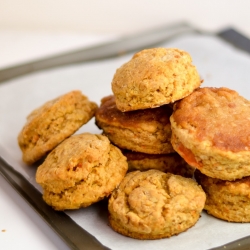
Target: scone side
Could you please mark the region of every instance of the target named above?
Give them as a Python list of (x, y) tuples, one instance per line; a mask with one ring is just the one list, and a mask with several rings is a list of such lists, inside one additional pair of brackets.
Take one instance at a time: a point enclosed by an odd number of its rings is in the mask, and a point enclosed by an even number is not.
[(208, 214), (220, 219), (231, 222), (238, 222), (243, 223), (250, 222), (250, 193), (249, 189), (250, 185), (250, 177), (245, 177), (239, 180), (233, 181), (225, 181), (214, 178), (209, 177), (197, 171), (196, 170), (195, 175), (196, 179), (206, 193), (207, 197), (204, 209), (206, 210)]
[(97, 110), (95, 114), (95, 123), (114, 144), (121, 148), (140, 152), (156, 154), (170, 153), (174, 151), (170, 142), (171, 134), (171, 130), (169, 118), (172, 112), (172, 107), (165, 105), (159, 108), (133, 111), (124, 113), (117, 109), (114, 96), (107, 96), (102, 99), (100, 107)]
[(133, 129), (110, 126), (106, 124), (102, 124), (101, 125), (99, 121), (99, 128), (103, 129), (105, 135), (116, 145), (120, 148), (125, 149), (151, 154), (163, 154), (175, 152), (170, 141), (171, 136), (170, 132), (170, 128), (166, 130), (158, 129), (153, 134), (146, 131), (142, 129)]
[(211, 177), (215, 178), (219, 178), (225, 180), (233, 180), (241, 178), (245, 176), (249, 175), (250, 169), (250, 152), (248, 151), (235, 152), (225, 151), (219, 149), (213, 146), (209, 140), (205, 140), (201, 141), (197, 140), (195, 135), (192, 131), (184, 129), (176, 124), (173, 114), (170, 118), (172, 132), (171, 143), (176, 152), (178, 152), (186, 161), (190, 165), (198, 169), (203, 173)]
[(159, 170), (163, 172), (168, 172), (186, 177), (192, 177), (194, 172), (194, 168), (193, 168), (186, 163), (182, 157), (180, 157), (178, 153), (160, 154), (147, 154), (130, 151), (124, 150), (122, 152), (127, 158), (128, 165), (129, 171), (136, 171), (134, 170), (146, 171), (151, 169), (155, 169)]

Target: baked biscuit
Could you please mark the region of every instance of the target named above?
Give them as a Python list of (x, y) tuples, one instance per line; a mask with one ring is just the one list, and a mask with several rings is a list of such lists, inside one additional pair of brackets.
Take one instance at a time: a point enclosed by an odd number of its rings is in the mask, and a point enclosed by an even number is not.
[(220, 219), (232, 222), (250, 222), (250, 176), (246, 177), (233, 181), (227, 181), (209, 177), (203, 174), (199, 171), (195, 171), (195, 176), (198, 182), (203, 188), (205, 192), (207, 197), (204, 209), (210, 214)]
[(201, 83), (200, 77), (195, 66), (192, 64), (192, 60), (189, 54), (185, 51), (173, 48), (154, 48), (143, 50), (135, 54), (130, 61), (129, 61), (116, 70), (111, 84), (112, 86), (112, 90), (116, 98), (117, 108), (122, 111), (128, 111), (142, 109), (152, 108), (160, 106), (164, 104), (172, 103), (190, 94), (195, 89), (199, 87)]
[(198, 221), (201, 212), (204, 206), (206, 197), (204, 192), (200, 186), (191, 178), (186, 178), (168, 173), (164, 173), (157, 170), (149, 170), (144, 172), (136, 171), (128, 173), (123, 180), (117, 189), (113, 191), (108, 204), (109, 214), (109, 221), (112, 228), (119, 233), (133, 238), (142, 239), (158, 239), (178, 234), (190, 228)]
[(43, 164), (38, 167), (36, 175), (36, 181), (43, 187), (43, 198), (47, 204), (51, 206), (56, 210), (77, 209), (81, 207), (86, 207), (110, 195), (110, 194), (118, 185), (124, 177), (128, 167), (126, 159), (119, 149), (111, 144), (107, 137), (101, 135), (97, 135), (86, 133), (74, 135), (64, 141), (51, 152), (46, 158)]
[(198, 169), (204, 174), (211, 177), (226, 180), (235, 180), (249, 175), (250, 171), (250, 102), (242, 97), (235, 91), (225, 88), (202, 88), (197, 90), (187, 97), (175, 104), (173, 114), (170, 119), (172, 130), (172, 144), (174, 148), (186, 161), (190, 165)]
[(169, 118), (172, 113), (172, 107), (166, 105), (153, 109), (148, 109), (128, 112), (124, 113), (117, 109), (114, 96), (109, 96), (102, 99), (100, 107), (97, 110), (95, 115), (96, 121), (96, 125), (103, 130), (105, 135), (110, 139), (110, 141), (120, 148), (151, 154), (162, 154), (174, 152), (173, 148), (170, 141), (171, 139), (171, 128)]
[(88, 100), (89, 99), (79, 91), (72, 91), (55, 99), (47, 102), (42, 106), (35, 110), (27, 117), (27, 121), (18, 137), (18, 142), (23, 154), (23, 161), (30, 165), (42, 158), (50, 151), (54, 148), (61, 142), (78, 130), (81, 126), (89, 121), (94, 115), (94, 113), (97, 108), (97, 104)]
[(194, 169), (185, 162), (177, 153), (165, 154), (147, 154), (131, 151), (126, 150), (122, 150), (122, 153), (126, 156), (128, 164), (128, 170), (131, 171), (137, 170), (144, 171), (152, 169), (156, 169), (165, 172), (174, 173), (172, 174), (180, 175), (184, 177), (193, 177)]

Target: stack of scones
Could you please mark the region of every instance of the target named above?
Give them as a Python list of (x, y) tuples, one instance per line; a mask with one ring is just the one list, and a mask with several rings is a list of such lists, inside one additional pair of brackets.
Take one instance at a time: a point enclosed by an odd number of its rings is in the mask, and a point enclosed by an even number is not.
[(249, 101), (240, 96), (235, 91), (225, 88), (202, 88), (197, 90), (189, 96), (177, 103), (176, 103), (174, 112), (171, 117), (172, 137), (172, 144), (175, 150), (192, 166), (196, 168), (195, 177), (198, 182), (203, 188), (207, 196), (205, 208), (209, 214), (224, 220), (234, 222), (250, 222), (250, 118), (250, 105)]
[(204, 207), (206, 196), (201, 187), (192, 179), (186, 177), (192, 177), (195, 168), (188, 165), (176, 151), (171, 142), (172, 132), (170, 118), (173, 112), (173, 103), (188, 96), (200, 86), (202, 82), (196, 68), (192, 63), (192, 59), (188, 53), (178, 49), (154, 48), (141, 51), (135, 54), (132, 59), (117, 69), (112, 81), (112, 90), (114, 95), (103, 98), (95, 116), (97, 125), (110, 140), (114, 144), (119, 147), (127, 158), (129, 171), (117, 189), (113, 191), (109, 203), (109, 221), (112, 228), (116, 231), (127, 236), (140, 239), (155, 239), (169, 237), (187, 230), (197, 222)]
[[(239, 95), (236, 91), (225, 88), (200, 87), (202, 82), (190, 55), (183, 50), (172, 48), (154, 48), (143, 50), (135, 54), (131, 59), (116, 70), (111, 85), (113, 95), (103, 97), (99, 106), (91, 101), (79, 91), (73, 91), (46, 103), (28, 116), (27, 122), (18, 136), (18, 142), (23, 154), (23, 161), (30, 165), (39, 162), (35, 180), (43, 187), (43, 200), (56, 210), (77, 209), (91, 205), (108, 196), (109, 224), (113, 230), (123, 235), (138, 239), (158, 239), (172, 236), (184, 232), (196, 224), (203, 209), (215, 217), (231, 222), (250, 222), (250, 102)], [(102, 134), (85, 133), (74, 135), (76, 131), (95, 116), (95, 124), (102, 130)]]

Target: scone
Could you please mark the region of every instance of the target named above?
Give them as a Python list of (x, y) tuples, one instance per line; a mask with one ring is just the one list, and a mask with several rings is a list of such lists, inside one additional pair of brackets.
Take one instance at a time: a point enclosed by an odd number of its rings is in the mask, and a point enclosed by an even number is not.
[(77, 209), (81, 207), (86, 207), (110, 195), (110, 194), (119, 184), (126, 174), (128, 166), (126, 159), (119, 149), (111, 144), (106, 136), (86, 133), (71, 136), (54, 149), (46, 158), (43, 164), (38, 167), (36, 175), (36, 181), (43, 187), (43, 198), (47, 204), (51, 206), (56, 210)]
[(117, 108), (122, 111), (128, 111), (158, 107), (164, 104), (172, 103), (190, 94), (192, 91), (200, 86), (201, 80), (196, 68), (192, 63), (191, 56), (185, 51), (173, 48), (153, 48), (143, 50), (135, 54), (130, 61), (129, 61), (116, 70), (111, 84), (112, 86), (112, 90), (116, 98)]
[(210, 177), (225, 180), (233, 180), (241, 178), (250, 174), (250, 102), (241, 96), (235, 91), (225, 88), (208, 88), (200, 88), (187, 97), (175, 104), (173, 113), (170, 119), (172, 131), (172, 144), (174, 148), (186, 161), (190, 165), (198, 169), (204, 174)]
[(205, 209), (210, 214), (220, 219), (225, 220), (231, 222), (250, 222), (250, 177), (245, 177), (241, 179), (233, 181), (227, 181), (209, 177), (196, 170), (195, 172), (195, 176), (198, 182), (203, 188), (207, 196), (204, 210)]
[(74, 133), (84, 124), (88, 122), (94, 115), (95, 111), (97, 108), (97, 104), (88, 100), (88, 98), (79, 91), (75, 90), (65, 94), (53, 100), (47, 102), (42, 106), (33, 111), (27, 118), (27, 121), (18, 137), (18, 142), (23, 154), (23, 161), (30, 165), (42, 158), (62, 141)]
[(156, 169), (165, 172), (174, 173), (172, 174), (180, 175), (184, 177), (192, 177), (194, 172), (194, 168), (188, 165), (184, 160), (184, 159), (179, 156), (180, 155), (176, 153), (166, 154), (148, 154), (131, 151), (126, 150), (122, 150), (122, 153), (126, 156), (128, 164), (128, 170), (131, 171), (137, 170), (144, 171), (152, 169)]
[(133, 238), (142, 239), (158, 239), (178, 234), (185, 231), (194, 225), (198, 221), (201, 212), (204, 206), (206, 197), (204, 192), (200, 186), (191, 178), (186, 178), (168, 173), (164, 173), (157, 170), (149, 170), (144, 172), (136, 171), (128, 173), (121, 183), (118, 188), (113, 191), (108, 203), (109, 217), (109, 221), (112, 228), (119, 233)]
[(114, 96), (109, 96), (102, 99), (100, 107), (97, 110), (95, 114), (96, 124), (99, 128), (103, 130), (105, 135), (110, 139), (110, 141), (120, 148), (140, 152), (151, 154), (162, 154), (174, 152), (171, 142), (171, 128), (169, 118), (172, 113), (172, 107), (166, 105), (153, 109), (138, 110), (124, 113), (117, 109)]

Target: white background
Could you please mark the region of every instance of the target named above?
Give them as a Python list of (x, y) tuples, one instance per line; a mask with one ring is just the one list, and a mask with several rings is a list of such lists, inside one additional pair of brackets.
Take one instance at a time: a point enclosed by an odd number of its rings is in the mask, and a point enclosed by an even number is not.
[(145, 29), (159, 25), (182, 20), (186, 20), (195, 26), (209, 30), (217, 30), (225, 26), (232, 25), (240, 29), (250, 36), (249, 14), (250, 4), (249, 0), (211, 0), (207, 1), (195, 0), (191, 0), (187, 1), (183, 0), (126, 0), (93, 0), (89, 1), (85, 0), (0, 0), (0, 29), (16, 29), (45, 30), (53, 32), (73, 32), (80, 33), (84, 32), (107, 33), (116, 33), (123, 34), (136, 32), (142, 29)]

